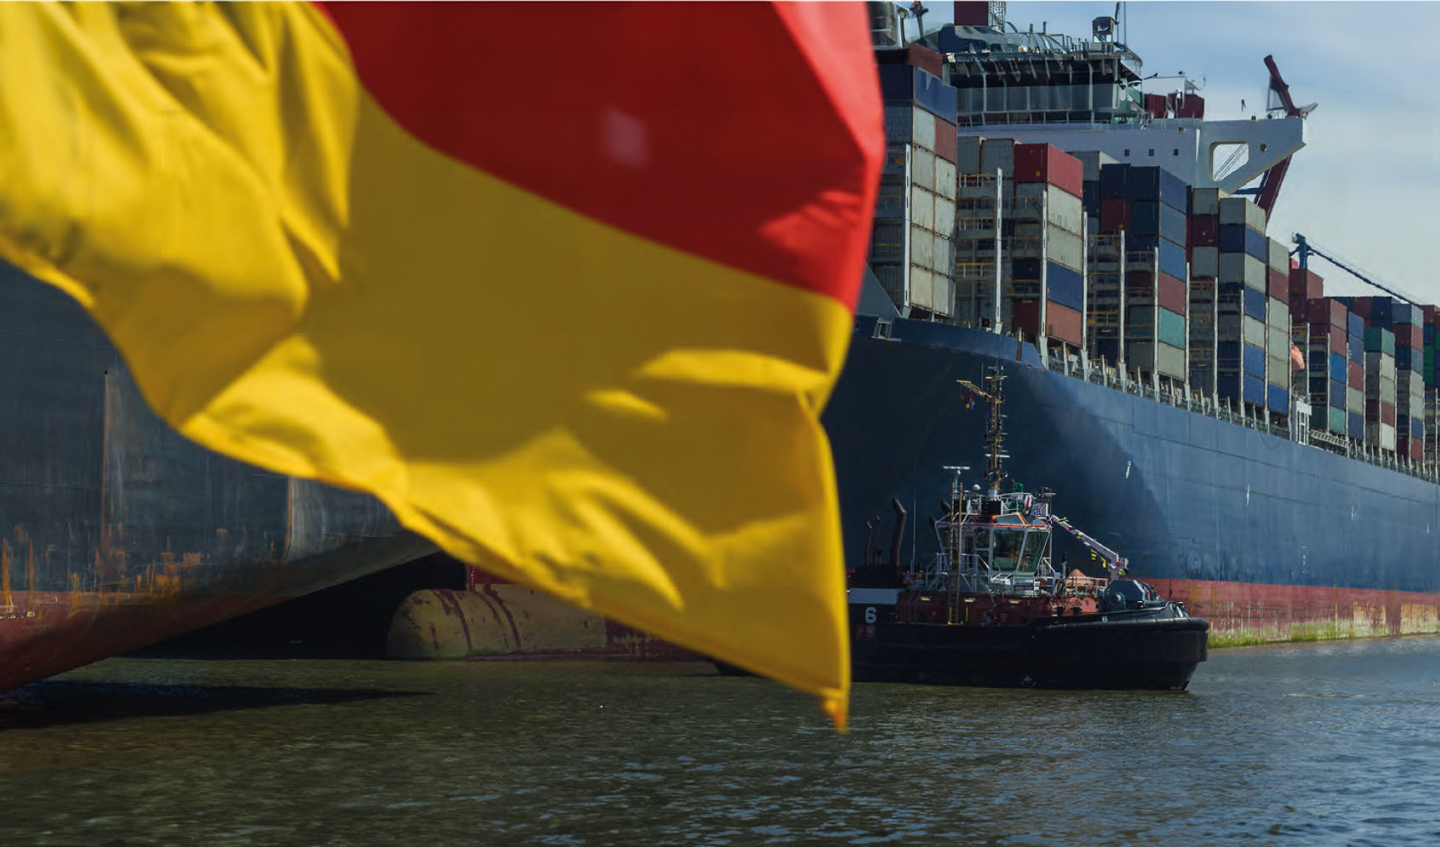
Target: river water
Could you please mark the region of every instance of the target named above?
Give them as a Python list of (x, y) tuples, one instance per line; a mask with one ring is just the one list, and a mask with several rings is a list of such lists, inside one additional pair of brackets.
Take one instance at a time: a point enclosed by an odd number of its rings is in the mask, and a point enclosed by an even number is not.
[(112, 660), (0, 696), (0, 845), (911, 844), (1023, 845), (1440, 844), (1440, 638), (1408, 638), (1218, 651), (1184, 693), (1068, 692), (864, 685), (855, 691), (851, 733), (833, 733), (811, 700), (763, 680), (719, 677), (700, 664)]

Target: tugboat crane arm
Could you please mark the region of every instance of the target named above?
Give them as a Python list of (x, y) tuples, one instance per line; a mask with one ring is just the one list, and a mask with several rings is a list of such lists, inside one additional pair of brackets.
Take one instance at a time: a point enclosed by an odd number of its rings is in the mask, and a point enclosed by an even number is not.
[(1089, 536), (1070, 524), (1063, 518), (1051, 514), (1046, 516), (1048, 520), (1054, 527), (1065, 530), (1087, 547), (1103, 558), (1105, 567), (1112, 570), (1124, 571), (1128, 564), (1128, 560), (1095, 539)]

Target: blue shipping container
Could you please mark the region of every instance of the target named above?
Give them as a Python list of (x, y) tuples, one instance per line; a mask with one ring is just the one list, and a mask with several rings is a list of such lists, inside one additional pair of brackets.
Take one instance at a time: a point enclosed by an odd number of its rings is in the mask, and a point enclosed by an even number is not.
[(1349, 358), (1351, 362), (1364, 363), (1364, 351), (1363, 334), (1351, 334), (1347, 336), (1347, 345)]
[(1371, 318), (1367, 325), (1374, 327), (1390, 328), (1392, 324), (1392, 308), (1393, 302), (1390, 297), (1373, 296), (1369, 298), (1371, 303)]
[(1182, 246), (1187, 242), (1187, 219), (1183, 212), (1157, 201), (1136, 200), (1132, 202), (1130, 220), (1130, 233), (1136, 236), (1155, 236)]
[(1249, 255), (1259, 259), (1264, 263), (1268, 263), (1268, 240), (1265, 234), (1245, 227), (1245, 252)]
[(1119, 358), (1119, 343), (1117, 339), (1097, 339), (1095, 343), (1098, 355), (1106, 361), (1112, 364), (1116, 363)]
[(1266, 384), (1262, 378), (1245, 375), (1243, 379), (1244, 402), (1257, 406), (1264, 406), (1266, 399)]
[(1391, 310), (1392, 324), (1398, 324), (1423, 325), (1424, 320), (1423, 311), (1413, 304), (1394, 301)]
[(1410, 433), (1412, 438), (1424, 438), (1424, 422), (1422, 418), (1412, 418), (1410, 426)]
[(1243, 347), (1244, 369), (1246, 374), (1263, 378), (1266, 374), (1265, 368), (1266, 364), (1265, 349), (1244, 343)]
[(1423, 327), (1423, 340), (1425, 344), (1432, 344), (1435, 339), (1435, 325), (1427, 323)]
[(1340, 354), (1336, 353), (1330, 353), (1330, 379), (1345, 383), (1348, 377), (1348, 364), (1346, 358)]
[(1083, 283), (1080, 273), (1053, 262), (1047, 261), (1047, 293), (1050, 300), (1078, 311), (1084, 311)]
[(1098, 215), (1102, 195), (1099, 180), (1095, 181), (1085, 181), (1082, 186), (1082, 205), (1089, 215)]
[(1156, 236), (1145, 236), (1135, 235), (1127, 238), (1127, 254), (1147, 253), (1158, 249), (1160, 270), (1180, 280), (1187, 280), (1187, 269), (1186, 254), (1184, 246)]
[(1241, 375), (1235, 372), (1217, 371), (1217, 381), (1216, 392), (1219, 397), (1226, 398), (1236, 401), (1240, 401), (1240, 383)]
[(1400, 370), (1420, 370), (1423, 363), (1423, 356), (1421, 352), (1407, 346), (1397, 345), (1395, 352), (1396, 367)]
[(1346, 405), (1347, 393), (1347, 387), (1344, 380), (1332, 380), (1330, 382), (1330, 406), (1337, 408), (1342, 408)]
[(1364, 416), (1363, 412), (1348, 412), (1348, 428), (1350, 437), (1357, 439), (1362, 439), (1364, 435)]
[[(1352, 313), (1347, 313), (1347, 328), (1349, 335), (1363, 338), (1365, 326), (1364, 319), (1360, 315)], [(1349, 308), (1347, 303), (1347, 309)]]
[(1100, 179), (1100, 195), (1102, 199), (1124, 197), (1130, 166), (1126, 164), (1107, 164), (1101, 166)]
[(952, 123), (957, 119), (957, 90), (921, 68), (905, 65), (880, 65), (879, 72), (883, 100), (913, 102), (922, 108)]
[(1245, 245), (1246, 241), (1245, 232), (1247, 228), (1242, 224), (1224, 224), (1219, 226), (1218, 245), (1218, 251), (1226, 253), (1238, 253), (1245, 252)]
[(1288, 415), (1289, 407), (1289, 393), (1287, 387), (1279, 385), (1267, 384), (1267, 406), (1271, 411)]
[(1244, 311), (1247, 316), (1264, 322), (1267, 317), (1267, 295), (1265, 291), (1248, 287), (1244, 287)]
[(1185, 213), (1189, 211), (1189, 188), (1181, 178), (1157, 166), (1131, 166), (1125, 178), (1124, 193), (1120, 195), (1136, 201), (1157, 201)]

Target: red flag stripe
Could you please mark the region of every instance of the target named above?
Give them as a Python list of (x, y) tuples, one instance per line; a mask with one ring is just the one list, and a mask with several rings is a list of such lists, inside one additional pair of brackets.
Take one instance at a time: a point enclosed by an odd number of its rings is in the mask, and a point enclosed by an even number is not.
[[(878, 159), (883, 147), (879, 98), (860, 4), (829, 4), (802, 13), (761, 3), (552, 3), (525, 9), (509, 4), (341, 3), (325, 9), (348, 44), (362, 83), (393, 119), (417, 138), (447, 155), (606, 224), (733, 267), (836, 298), (851, 307), (857, 292)], [(821, 77), (828, 73), (844, 81), (843, 89)]]

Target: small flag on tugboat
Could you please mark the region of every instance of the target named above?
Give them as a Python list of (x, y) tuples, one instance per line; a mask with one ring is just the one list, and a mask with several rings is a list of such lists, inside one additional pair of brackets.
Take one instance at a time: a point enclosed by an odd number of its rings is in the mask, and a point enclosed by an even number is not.
[[(154, 410), (183, 434), (214, 450), (277, 471), (374, 493), (406, 524), (458, 557), (680, 644), (817, 694), (843, 723), (849, 684), (848, 639), (836, 483), (820, 414), (839, 372), (850, 337), (884, 144), (881, 103), (863, 4), (547, 4), (554, 21), (541, 46), (517, 34), (514, 8), (504, 4), (152, 4), (0, 5), (0, 256), (75, 296), (113, 338)], [(704, 60), (677, 40), (703, 32)]]

